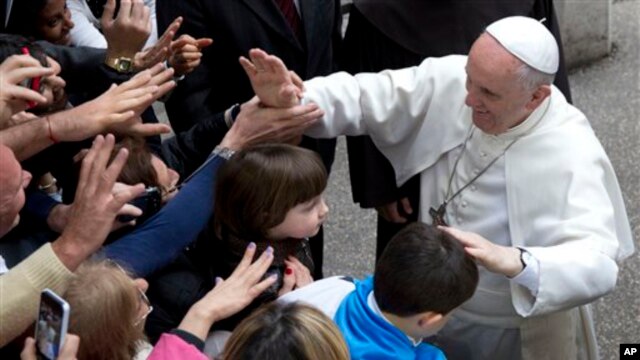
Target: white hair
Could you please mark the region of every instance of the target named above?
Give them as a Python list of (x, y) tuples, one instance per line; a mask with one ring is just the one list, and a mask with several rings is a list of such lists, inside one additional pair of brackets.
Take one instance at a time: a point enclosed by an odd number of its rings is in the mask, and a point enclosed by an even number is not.
[(529, 91), (533, 91), (542, 85), (551, 85), (555, 78), (555, 74), (548, 74), (540, 71), (532, 67), (525, 63), (521, 63), (516, 72), (517, 77), (520, 83), (525, 89)]

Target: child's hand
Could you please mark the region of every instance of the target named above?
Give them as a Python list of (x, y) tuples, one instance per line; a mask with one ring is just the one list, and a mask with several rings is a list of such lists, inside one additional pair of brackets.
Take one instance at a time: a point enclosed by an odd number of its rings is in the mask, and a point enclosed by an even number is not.
[(247, 248), (241, 261), (232, 274), (225, 280), (218, 278), (215, 287), (191, 307), (178, 328), (187, 331), (203, 340), (207, 337), (208, 331), (213, 323), (233, 315), (243, 309), (278, 279), (275, 275), (262, 279), (273, 260), (273, 250), (270, 246), (254, 262), (253, 260), (256, 250), (256, 245), (252, 242)]
[(313, 278), (310, 273), (309, 269), (305, 266), (296, 258), (290, 255), (286, 261), (285, 259), (286, 268), (284, 277), (283, 281), (283, 285), (278, 295), (281, 296), (296, 289), (300, 288), (309, 284), (313, 282)]

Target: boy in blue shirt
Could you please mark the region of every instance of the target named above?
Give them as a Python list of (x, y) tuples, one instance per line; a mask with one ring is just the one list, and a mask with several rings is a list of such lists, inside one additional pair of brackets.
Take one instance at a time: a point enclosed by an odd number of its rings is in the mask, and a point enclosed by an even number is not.
[(353, 280), (347, 277), (333, 277), (318, 281), (283, 296), (278, 300), (287, 302), (300, 300), (318, 308), (334, 319), (344, 336), (353, 359), (446, 359), (440, 349), (422, 340), (436, 334), (447, 322), (450, 312), (472, 296), (478, 283), (478, 268), (459, 242), (437, 228), (420, 223), (414, 223), (399, 232), (387, 246), (377, 264), (374, 275), (362, 280)]

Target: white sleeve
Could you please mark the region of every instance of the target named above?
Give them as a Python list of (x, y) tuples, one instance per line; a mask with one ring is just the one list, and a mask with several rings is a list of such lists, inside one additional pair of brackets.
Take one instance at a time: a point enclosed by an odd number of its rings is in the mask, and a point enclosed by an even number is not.
[(347, 295), (355, 290), (355, 285), (352, 281), (343, 280), (342, 277), (336, 276), (316, 281), (304, 287), (295, 290), (279, 297), (277, 301), (284, 303), (299, 302), (303, 302), (316, 308), (328, 316), (333, 319), (336, 312), (342, 301)]
[(525, 261), (525, 266), (521, 273), (510, 279), (520, 285), (524, 286), (529, 289), (534, 297), (537, 296), (539, 284), (539, 273), (540, 265), (538, 260), (526, 250), (522, 249), (524, 253), (529, 255)]
[(97, 48), (107, 48), (107, 43), (103, 35), (96, 27), (97, 22), (90, 9), (84, 0), (67, 0), (67, 5), (71, 13), (72, 20), (75, 24), (70, 33), (71, 39), (71, 44), (75, 46), (85, 46)]

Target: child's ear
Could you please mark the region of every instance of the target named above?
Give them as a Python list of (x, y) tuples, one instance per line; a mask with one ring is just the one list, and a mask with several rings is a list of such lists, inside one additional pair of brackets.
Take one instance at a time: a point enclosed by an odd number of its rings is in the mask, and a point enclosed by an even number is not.
[(418, 326), (422, 328), (429, 328), (434, 326), (434, 325), (439, 323), (444, 317), (444, 315), (435, 312), (429, 311), (430, 312), (423, 313), (420, 317), (418, 321)]

